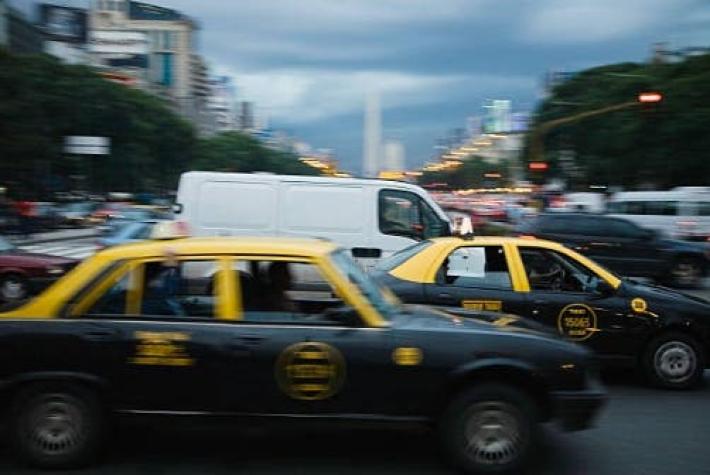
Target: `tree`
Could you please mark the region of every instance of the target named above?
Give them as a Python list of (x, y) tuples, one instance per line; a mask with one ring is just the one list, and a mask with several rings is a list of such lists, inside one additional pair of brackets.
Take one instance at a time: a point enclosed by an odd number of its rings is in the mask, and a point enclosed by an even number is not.
[(626, 63), (604, 66), (583, 71), (554, 90), (552, 95), (538, 107), (534, 125), (585, 111), (634, 100), (640, 92), (652, 90), (663, 92), (664, 101), (653, 107), (639, 106), (587, 119), (560, 127), (548, 133), (545, 138), (546, 161), (551, 165), (549, 176), (566, 176), (558, 161), (562, 151), (574, 151), (575, 168), (583, 172), (575, 181), (579, 188), (593, 183), (621, 186), (629, 188), (642, 186), (667, 187), (678, 185), (707, 185), (710, 172), (710, 55), (701, 55), (673, 64), (644, 64)]
[(196, 156), (192, 164), (192, 169), (208, 171), (251, 172), (257, 171), (283, 174), (318, 175), (317, 171), (297, 160), (296, 156), (292, 154), (273, 150), (266, 147), (254, 138), (239, 132), (226, 132), (210, 138), (200, 140), (196, 152)]

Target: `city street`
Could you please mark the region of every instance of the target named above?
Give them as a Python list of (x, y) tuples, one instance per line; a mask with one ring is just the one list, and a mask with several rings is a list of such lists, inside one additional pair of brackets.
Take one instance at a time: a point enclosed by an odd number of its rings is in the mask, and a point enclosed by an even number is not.
[[(318, 426), (302, 423), (267, 426), (250, 422), (230, 427), (190, 422), (182, 423), (122, 424), (109, 452), (100, 464), (82, 471), (85, 475), (104, 474), (211, 474), (254, 473), (266, 474), (289, 473), (355, 474), (392, 473), (442, 474), (452, 473), (443, 463), (437, 453), (436, 440), (424, 430), (417, 428), (394, 428), (390, 430), (369, 426)], [(576, 433), (562, 433), (552, 425), (545, 428), (543, 446), (528, 473), (571, 475), (590, 474), (676, 474), (691, 475), (710, 474), (710, 454), (707, 449), (710, 432), (710, 372), (706, 371), (704, 387), (696, 391), (682, 392), (655, 390), (630, 382), (626, 374), (607, 375), (611, 399), (594, 429)], [(45, 473), (24, 468), (3, 449), (0, 453), (0, 472), (25, 475)]]

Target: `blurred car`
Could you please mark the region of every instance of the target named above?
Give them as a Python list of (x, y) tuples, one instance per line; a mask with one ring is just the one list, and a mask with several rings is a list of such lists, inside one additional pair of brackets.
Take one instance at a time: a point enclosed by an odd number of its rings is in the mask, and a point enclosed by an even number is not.
[(63, 275), (80, 261), (74, 259), (37, 253), (31, 253), (20, 250), (0, 236), (0, 300), (4, 302), (13, 302), (25, 299), (31, 294), (39, 291)]
[(665, 238), (655, 230), (643, 228), (632, 222), (625, 219), (607, 216), (581, 213), (551, 213), (541, 215), (537, 218), (526, 221), (516, 228), (518, 235), (547, 239), (560, 242), (577, 251), (590, 257), (596, 261), (621, 275), (639, 277), (647, 277), (678, 287), (697, 287), (710, 268), (710, 248), (705, 244)]
[(492, 473), (519, 472), (534, 453), (539, 422), (557, 421), (568, 431), (589, 428), (607, 397), (597, 378), (590, 352), (581, 347), (507, 321), (506, 326), (490, 322), (471, 310), (465, 318), (422, 306), (404, 307), (360, 269), (346, 250), (324, 240), (258, 237), (175, 239), (169, 242), (152, 241), (100, 251), (35, 299), (0, 316), (0, 360), (8, 362), (0, 370), (0, 399), (14, 402), (8, 431), (19, 454), (31, 463), (47, 468), (63, 468), (90, 461), (100, 450), (111, 420), (125, 413), (153, 419), (168, 416), (253, 417), (271, 420), (297, 418), (387, 421), (400, 420), (435, 427), (449, 460), (464, 471)]
[(440, 238), (421, 242), (382, 261), (377, 266), (373, 277), (393, 290), (404, 302), (446, 306), (452, 308), (482, 310), (522, 316), (541, 324), (568, 340), (582, 343), (594, 350), (605, 365), (628, 366), (641, 369), (650, 382), (663, 387), (679, 389), (692, 388), (701, 383), (704, 369), (709, 366), (710, 344), (710, 302), (669, 289), (620, 278), (579, 253), (551, 241), (503, 237), (476, 237), (472, 239)]
[(130, 223), (135, 223), (143, 221), (166, 219), (169, 216), (164, 212), (159, 211), (152, 207), (146, 206), (131, 206), (118, 209), (115, 213), (106, 218), (105, 223), (98, 225), (98, 230), (104, 235), (111, 235), (124, 225)]
[(35, 202), (33, 205), (33, 217), (32, 215), (33, 222), (32, 224), (35, 231), (42, 230), (57, 229), (61, 224), (62, 219), (59, 214), (57, 204), (50, 202)]
[(127, 222), (122, 223), (112, 228), (112, 232), (97, 240), (97, 248), (102, 249), (118, 245), (141, 241), (151, 238), (151, 234), (156, 224), (161, 221), (155, 220), (145, 220), (147, 221)]
[(99, 207), (101, 203), (93, 202), (84, 202), (77, 202), (69, 203), (59, 206), (57, 212), (60, 225), (74, 227), (81, 227), (90, 225), (90, 214)]
[(99, 225), (103, 224), (112, 217), (121, 215), (125, 208), (129, 207), (131, 203), (121, 202), (108, 202), (110, 203), (105, 203), (95, 209), (88, 218), (88, 222), (93, 225)]
[(641, 226), (657, 230), (676, 238), (697, 241), (704, 241), (710, 238), (710, 187), (677, 187), (668, 191), (646, 191), (624, 192), (615, 193), (608, 202), (607, 211), (612, 215), (627, 219)]

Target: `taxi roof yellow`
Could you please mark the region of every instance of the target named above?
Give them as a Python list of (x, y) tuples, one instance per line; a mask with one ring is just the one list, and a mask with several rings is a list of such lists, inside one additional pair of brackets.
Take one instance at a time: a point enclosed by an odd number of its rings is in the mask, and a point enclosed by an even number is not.
[(472, 245), (501, 245), (510, 244), (518, 246), (539, 247), (550, 249), (560, 249), (565, 247), (561, 244), (556, 242), (541, 239), (533, 238), (510, 237), (504, 236), (475, 236), (470, 238), (451, 237), (435, 238), (431, 239), (432, 242), (444, 245), (448, 244), (460, 246), (469, 243)]
[(326, 240), (314, 239), (275, 237), (254, 237), (201, 237), (170, 239), (160, 239), (116, 246), (100, 252), (97, 256), (109, 260), (119, 259), (128, 257), (135, 258), (147, 257), (164, 255), (166, 248), (178, 255), (244, 254), (277, 254), (285, 256), (304, 256), (315, 257), (325, 255), (338, 248), (337, 244)]

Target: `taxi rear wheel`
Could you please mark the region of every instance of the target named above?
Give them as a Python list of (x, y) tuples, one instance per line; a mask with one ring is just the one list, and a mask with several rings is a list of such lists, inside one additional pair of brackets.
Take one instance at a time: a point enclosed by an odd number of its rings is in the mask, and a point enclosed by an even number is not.
[(468, 473), (496, 474), (517, 473), (529, 458), (537, 426), (537, 409), (532, 399), (523, 392), (513, 387), (501, 384), (490, 383), (465, 391), (453, 400), (441, 418), (439, 428), (443, 448), (454, 465)]
[(11, 274), (0, 278), (0, 299), (6, 302), (13, 302), (25, 299), (29, 293), (29, 288), (26, 279), (19, 275), (15, 274)]
[(648, 379), (654, 385), (671, 389), (687, 389), (697, 386), (702, 380), (704, 368), (704, 356), (700, 347), (692, 337), (678, 332), (669, 332), (653, 339), (648, 345), (644, 354), (642, 365)]
[(94, 393), (79, 386), (59, 384), (38, 384), (21, 391), (16, 398), (12, 431), (12, 438), (17, 452), (26, 462), (37, 467), (54, 469), (76, 467), (84, 465), (91, 461), (97, 454), (102, 441), (103, 425), (103, 413), (98, 399)]

